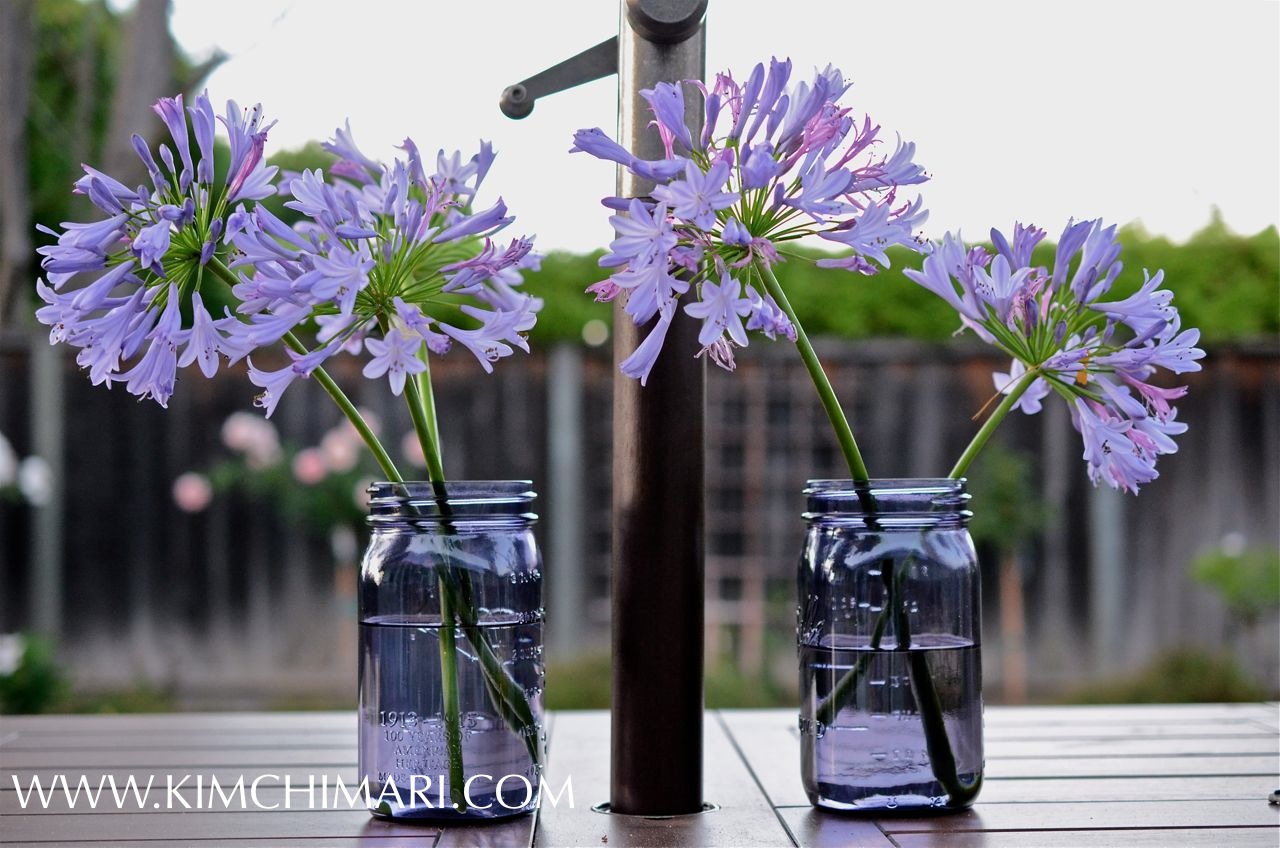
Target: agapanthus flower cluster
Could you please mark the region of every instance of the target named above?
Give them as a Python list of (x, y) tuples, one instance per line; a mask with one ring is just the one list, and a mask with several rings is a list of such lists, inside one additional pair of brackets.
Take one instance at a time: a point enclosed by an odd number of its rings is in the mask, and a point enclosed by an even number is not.
[[(661, 83), (641, 93), (649, 103), (667, 155), (661, 160), (640, 160), (597, 128), (577, 131), (572, 149), (614, 162), (657, 184), (649, 198), (606, 198), (604, 204), (618, 213), (610, 219), (617, 236), (600, 265), (616, 269), (611, 276), (587, 289), (603, 302), (624, 295), (626, 312), (638, 325), (659, 318), (645, 340), (622, 365), (623, 372), (645, 382), (682, 298), (687, 313), (702, 321), (701, 350), (728, 371), (734, 368), (733, 348), (747, 345), (747, 330), (796, 339), (794, 326), (765, 287), (756, 263), (771, 266), (780, 260), (780, 244), (815, 235), (849, 249), (849, 255), (818, 263), (870, 274), (890, 262), (885, 250), (894, 245), (920, 246), (913, 232), (927, 217), (919, 201), (899, 196), (899, 188), (924, 183), (928, 175), (913, 161), (915, 146), (899, 140), (889, 150), (869, 117), (856, 118), (841, 101), (850, 85), (830, 65), (808, 80), (792, 81), (792, 62), (773, 59), (768, 69), (758, 63), (743, 83), (722, 72), (711, 82)], [(696, 133), (685, 124), (685, 96), (701, 98), (702, 129)]]
[(312, 316), (319, 327), (312, 351), (290, 350), (291, 364), (273, 372), (250, 367), (250, 379), (264, 390), (258, 402), (271, 414), (287, 386), (342, 350), (371, 355), (363, 373), (372, 378), (388, 377), (394, 394), (401, 394), (408, 378), (427, 369), (423, 353), (445, 354), (455, 342), (474, 354), (486, 371), (516, 348), (529, 351), (526, 337), (543, 302), (516, 289), (522, 281), (520, 270), (538, 265), (531, 238), (514, 238), (503, 247), (491, 237), (514, 220), (501, 199), (488, 208), (474, 212), (470, 205), (495, 156), (487, 143), (470, 160), (440, 152), (431, 172), (411, 139), (404, 142), (405, 157), (387, 165), (368, 159), (355, 145), (348, 130), (339, 130), (325, 148), (340, 158), (327, 176), (315, 170), (287, 177), (283, 192), (293, 198), (285, 204), (305, 216), (292, 230), (262, 206), (254, 211), (254, 222), (232, 237), (241, 254), (231, 267), (248, 269), (234, 289), (248, 322), (233, 328), (233, 335), (256, 347), (278, 340)]
[[(51, 328), (51, 343), (72, 343), (94, 384), (124, 382), (129, 392), (168, 405), (178, 369), (195, 363), (210, 378), (224, 360), (232, 364), (284, 339), (290, 346), (291, 365), (273, 372), (249, 366), (250, 379), (264, 391), (257, 401), (270, 415), (285, 388), (298, 376), (307, 376), (338, 351), (370, 353), (365, 376), (387, 377), (398, 395), (408, 377), (426, 369), (423, 349), (442, 355), (456, 341), (476, 355), (485, 369), (517, 347), (528, 351), (525, 337), (542, 302), (517, 291), (521, 269), (537, 265), (530, 238), (518, 238), (501, 247), (490, 238), (513, 220), (500, 199), (488, 209), (472, 211), (474, 197), (495, 156), (487, 143), (470, 159), (441, 151), (430, 171), (412, 141), (404, 141), (405, 157), (388, 166), (367, 158), (353, 143), (349, 129), (339, 129), (326, 149), (338, 157), (327, 176), (317, 169), (277, 180), (277, 169), (262, 161), (269, 125), (263, 125), (260, 106), (246, 112), (230, 101), (223, 119), (230, 148), (230, 166), (215, 178), (214, 155), (215, 116), (206, 93), (184, 110), (182, 96), (162, 99), (155, 106), (172, 139), (154, 154), (138, 134), (133, 142), (152, 184), (134, 189), (88, 166), (75, 188), (107, 216), (93, 223), (64, 223), (56, 244), (40, 248), (48, 281), (36, 284), (45, 305), (36, 316)], [(292, 228), (257, 202), (278, 192), (291, 198), (285, 204), (305, 217)], [(315, 350), (306, 350), (295, 333), (317, 327)], [(235, 304), (215, 317), (206, 301)], [(77, 288), (68, 284), (74, 277), (88, 280)]]
[[(235, 318), (211, 318), (201, 299), (200, 290), (211, 277), (208, 266), (231, 235), (226, 223), (244, 215), (247, 206), (274, 193), (275, 167), (264, 164), (263, 149), (271, 124), (263, 125), (261, 108), (242, 110), (233, 100), (227, 103), (225, 115), (217, 120), (207, 94), (201, 94), (185, 109), (182, 96), (161, 99), (153, 107), (170, 132), (171, 144), (160, 144), (157, 157), (140, 135), (133, 135), (133, 147), (147, 169), (150, 185), (131, 187), (87, 165), (74, 188), (106, 216), (90, 223), (64, 222), (60, 233), (43, 226), (39, 229), (57, 237), (57, 243), (39, 248), (48, 283), (37, 281), (37, 292), (47, 305), (37, 311), (38, 320), (51, 327), (51, 343), (66, 342), (80, 349), (77, 362), (88, 371), (93, 384), (124, 382), (131, 393), (152, 398), (164, 406), (173, 392), (176, 370), (197, 361), (207, 377), (217, 371), (217, 352), (236, 360), (248, 351), (221, 336), (222, 329)], [(214, 175), (214, 133), (219, 120), (227, 132), (231, 158), (225, 172)], [(214, 353), (204, 344), (214, 335), (219, 339)], [(141, 357), (126, 370), (122, 364), (141, 352)]]
[(994, 253), (981, 246), (966, 247), (959, 237), (948, 234), (933, 246), (920, 271), (906, 270), (908, 277), (946, 300), (959, 314), (963, 326), (1012, 357), (1010, 372), (994, 374), (995, 387), (1026, 413), (1035, 414), (1051, 390), (1070, 402), (1073, 424), (1082, 435), (1090, 479), (1133, 492), (1157, 477), (1156, 457), (1177, 451), (1173, 437), (1186, 431), (1172, 402), (1186, 394), (1187, 386), (1161, 387), (1151, 381), (1159, 368), (1177, 374), (1200, 370), (1199, 330), (1183, 329), (1169, 289), (1162, 288), (1163, 272), (1144, 273), (1144, 283), (1133, 295), (1117, 300), (1106, 299), (1122, 267), (1116, 227), (1092, 220), (1069, 223), (1058, 241), (1052, 267), (1034, 266), (1031, 252), (1046, 234), (1042, 229), (1016, 224), (1012, 240), (992, 229)]

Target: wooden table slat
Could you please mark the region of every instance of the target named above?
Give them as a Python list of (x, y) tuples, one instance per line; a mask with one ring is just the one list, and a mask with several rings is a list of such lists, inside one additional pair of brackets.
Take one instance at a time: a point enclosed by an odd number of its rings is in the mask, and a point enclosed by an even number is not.
[(897, 848), (1119, 848), (1258, 848), (1277, 848), (1277, 835), (1274, 828), (1260, 827), (1256, 828), (1135, 829), (1119, 831), (1111, 830), (1056, 831), (1046, 830), (1002, 832), (964, 832), (945, 834), (908, 834), (894, 837)]
[(561, 712), (556, 715), (555, 741), (551, 748), (547, 771), (547, 784), (558, 792), (567, 776), (572, 775), (576, 805), (548, 807), (545, 798), (534, 844), (549, 847), (586, 845), (613, 848), (630, 845), (761, 846), (772, 848), (790, 843), (789, 836), (714, 715), (706, 715), (704, 733), (704, 800), (721, 805), (717, 811), (666, 819), (594, 813), (591, 806), (608, 800), (610, 716), (601, 712)]

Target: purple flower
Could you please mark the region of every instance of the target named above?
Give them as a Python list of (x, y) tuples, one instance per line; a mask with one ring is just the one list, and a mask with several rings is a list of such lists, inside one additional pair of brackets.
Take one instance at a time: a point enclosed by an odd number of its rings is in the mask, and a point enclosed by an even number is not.
[(1035, 414), (1052, 387), (1071, 401), (1075, 425), (1083, 436), (1091, 480), (1133, 492), (1156, 477), (1155, 458), (1177, 450), (1171, 438), (1185, 430), (1170, 402), (1185, 395), (1185, 386), (1158, 390), (1148, 379), (1158, 367), (1178, 373), (1199, 369), (1198, 330), (1183, 331), (1170, 292), (1161, 289), (1163, 272), (1147, 275), (1137, 294), (1118, 302), (1099, 302), (1122, 268), (1115, 230), (1099, 221), (1068, 222), (1056, 248), (1054, 273), (1030, 265), (1033, 249), (1044, 235), (1039, 229), (1016, 225), (1012, 242), (993, 230), (994, 258), (980, 247), (966, 251), (960, 239), (949, 235), (933, 246), (920, 271), (907, 271), (906, 276), (945, 299), (959, 313), (962, 324), (1012, 357), (1010, 372), (994, 374), (997, 389), (1008, 396), (1019, 392), (1018, 405), (1025, 413)]
[(1159, 288), (1163, 280), (1163, 271), (1158, 271), (1154, 276), (1147, 275), (1142, 287), (1130, 297), (1114, 302), (1094, 302), (1089, 305), (1091, 309), (1098, 311), (1112, 319), (1126, 324), (1140, 335), (1149, 331), (1160, 332), (1177, 313), (1171, 305), (1173, 293)]
[(752, 242), (752, 237), (750, 233), (736, 218), (730, 217), (724, 224), (721, 233), (721, 237), (724, 243), (728, 245), (734, 245), (749, 246)]
[(158, 320), (146, 337), (150, 344), (140, 361), (128, 371), (120, 375), (119, 380), (125, 382), (128, 392), (142, 398), (150, 397), (165, 408), (174, 388), (178, 344), (183, 338), (179, 305), (179, 292), (176, 285), (171, 284), (166, 293), (166, 304)]
[[(1042, 401), (1051, 391), (1049, 384), (1042, 378), (1037, 378), (1023, 394), (1016, 406), (1025, 414), (1032, 415), (1038, 413), (1042, 407)], [(1010, 394), (1026, 372), (1026, 366), (1019, 360), (1013, 359), (1009, 373), (993, 372), (994, 387), (1003, 394)]]
[(290, 365), (275, 371), (262, 371), (256, 368), (250, 358), (248, 366), (248, 373), (251, 383), (265, 390), (254, 399), (255, 406), (265, 409), (265, 417), (270, 418), (274, 411), (284, 392), (300, 374)]
[(624, 290), (614, 282), (611, 277), (588, 286), (585, 291), (594, 295), (596, 302), (611, 302)]
[(616, 286), (628, 292), (626, 311), (636, 323), (642, 323), (651, 319), (658, 310), (675, 301), (677, 295), (685, 293), (689, 287), (689, 283), (674, 276), (666, 262), (662, 261), (627, 270), (614, 275), (611, 279)]
[(797, 338), (795, 327), (771, 296), (762, 296), (750, 284), (745, 288), (749, 304), (749, 316), (745, 329), (759, 331), (772, 340), (781, 335), (794, 343)]
[(730, 173), (730, 164), (722, 159), (717, 161), (705, 174), (692, 162), (687, 163), (683, 180), (676, 180), (666, 185), (656, 187), (653, 191), (654, 197), (669, 204), (675, 216), (692, 223), (704, 230), (710, 230), (716, 223), (715, 211), (731, 207), (739, 198), (738, 193), (721, 191)]
[(443, 355), (449, 352), (452, 342), (448, 336), (431, 329), (432, 320), (427, 318), (418, 306), (407, 303), (397, 296), (394, 300), (396, 314), (408, 329), (418, 334), (426, 343), (429, 351), (438, 355)]
[(1144, 382), (1129, 374), (1122, 374), (1122, 378), (1135, 389), (1147, 404), (1151, 414), (1160, 420), (1168, 420), (1176, 411), (1170, 402), (1186, 395), (1188, 386), (1178, 386), (1170, 388), (1162, 388)]
[(767, 141), (752, 147), (748, 147), (742, 161), (742, 188), (747, 189), (760, 189), (770, 185), (776, 178), (782, 170), (782, 163), (777, 160), (771, 145)]
[(213, 320), (205, 308), (198, 291), (192, 297), (193, 322), (185, 349), (177, 363), (179, 367), (184, 367), (198, 361), (201, 372), (208, 378), (213, 377), (218, 368), (218, 358), (224, 347), (224, 340), (216, 328)]
[(1045, 236), (1045, 231), (1036, 227), (1015, 223), (1012, 248), (1002, 233), (992, 227), (990, 233), (992, 241), (998, 253), (1004, 257), (1011, 267), (1017, 268), (1030, 266), (1034, 248)]
[(198, 182), (210, 186), (214, 180), (214, 141), (216, 126), (216, 121), (213, 108), (206, 90), (197, 96), (194, 106), (188, 107), (200, 157), (196, 170)]
[(874, 259), (884, 267), (888, 267), (890, 263), (886, 250), (892, 245), (914, 246), (912, 230), (923, 223), (928, 214), (918, 201), (904, 213), (891, 209), (887, 202), (870, 204), (858, 214), (836, 228), (819, 234), (822, 238), (841, 243), (854, 250), (856, 254)]
[(337, 303), (341, 314), (347, 315), (352, 313), (357, 295), (368, 285), (370, 273), (375, 266), (375, 261), (364, 252), (351, 250), (342, 245), (335, 245), (327, 255), (318, 255), (313, 259), (314, 270), (309, 279), (312, 296), (320, 300), (331, 300)]
[(257, 104), (250, 110), (242, 111), (234, 101), (228, 101), (225, 118), (221, 119), (228, 132), (231, 151), (227, 193), (229, 201), (244, 200), (259, 200), (274, 193), (271, 183), (278, 170), (275, 166), (266, 166), (263, 157), (263, 151), (268, 132), (275, 122), (262, 126), (263, 115), (261, 105)]
[(730, 339), (739, 346), (746, 346), (748, 342), (741, 319), (750, 313), (752, 305), (750, 299), (741, 297), (742, 289), (741, 283), (726, 272), (722, 274), (719, 286), (710, 280), (703, 281), (700, 290), (701, 300), (685, 306), (685, 313), (704, 321), (699, 336), (699, 342), (704, 348), (709, 346), (718, 338), (727, 333)]
[(344, 170), (344, 176), (366, 182), (374, 182), (381, 169), (378, 163), (364, 155), (358, 148), (354, 141), (349, 120), (343, 127), (335, 129), (333, 139), (322, 144), (323, 149), (337, 156), (342, 163), (355, 166)]
[(1010, 312), (1015, 300), (1023, 290), (1032, 272), (1029, 268), (1011, 269), (1004, 255), (997, 255), (991, 263), (989, 272), (980, 266), (973, 267), (973, 289), (978, 298), (984, 303), (994, 309), (996, 317), (1002, 324), (1010, 323)]
[[(577, 131), (572, 149), (621, 165), (656, 184), (648, 201), (606, 197), (604, 206), (621, 214), (612, 219), (617, 235), (601, 265), (626, 269), (587, 290), (606, 301), (627, 290), (626, 312), (639, 324), (649, 320), (687, 292), (688, 284), (674, 285), (673, 272), (702, 285), (720, 279), (724, 269), (777, 265), (783, 243), (815, 235), (844, 245), (848, 255), (819, 260), (817, 264), (870, 274), (889, 263), (887, 249), (897, 244), (919, 249), (913, 230), (926, 219), (921, 200), (899, 196), (900, 189), (926, 181), (926, 171), (915, 162), (915, 145), (899, 140), (890, 155), (876, 154), (880, 128), (868, 118), (856, 123), (841, 100), (849, 86), (832, 66), (792, 85), (792, 62), (775, 58), (768, 65), (756, 64), (741, 84), (725, 71), (709, 81), (662, 82), (646, 93), (666, 155), (660, 162), (644, 162), (596, 128)], [(733, 322), (721, 321), (729, 344), (744, 344), (747, 330), (794, 339), (797, 331), (772, 301), (757, 297), (749, 311), (734, 314)], [(705, 353), (724, 367), (732, 363), (732, 352), (713, 338), (703, 345)], [(704, 116), (704, 127), (696, 140), (685, 122), (686, 107)], [(631, 360), (630, 372), (647, 374), (648, 357)], [(650, 346), (665, 340), (665, 331), (650, 333)], [(719, 282), (712, 282), (707, 290), (719, 292)], [(703, 98), (701, 103), (687, 103), (689, 96)], [(735, 297), (745, 304), (740, 284)]]
[(1155, 469), (1155, 453), (1148, 449), (1147, 440), (1136, 441), (1131, 437), (1133, 422), (1119, 417), (1100, 404), (1077, 399), (1073, 403), (1073, 422), (1085, 442), (1083, 458), (1087, 461), (1090, 479), (1096, 484), (1101, 481), (1121, 490), (1137, 493), (1139, 486), (1154, 480), (1158, 475)]
[[(132, 356), (142, 339), (133, 332), (140, 327), (145, 316), (144, 299), (147, 293), (145, 289), (138, 287), (130, 298), (112, 308), (100, 317), (84, 321), (80, 326), (82, 346), (77, 358), (77, 364), (89, 370), (92, 385), (99, 385), (110, 380), (112, 375), (118, 373), (121, 356)], [(130, 335), (136, 336), (131, 343)]]
[(1167, 323), (1152, 351), (1148, 364), (1155, 367), (1163, 367), (1177, 374), (1199, 371), (1201, 367), (1198, 361), (1205, 356), (1204, 351), (1194, 346), (1199, 342), (1200, 331), (1194, 328), (1182, 331), (1180, 325), (1180, 317), (1175, 313)]
[(649, 333), (633, 352), (619, 364), (620, 371), (625, 375), (639, 380), (642, 386), (647, 384), (647, 378), (661, 351), (675, 313), (675, 302), (669, 302), (658, 312), (658, 319)]
[(388, 374), (393, 394), (398, 396), (402, 393), (407, 375), (422, 373), (427, 366), (417, 355), (422, 343), (421, 337), (405, 338), (398, 329), (391, 329), (382, 340), (371, 338), (365, 339), (365, 346), (374, 357), (366, 364), (362, 372), (365, 377), (375, 378)]
[(158, 274), (163, 275), (162, 259), (168, 251), (171, 238), (171, 224), (167, 221), (162, 219), (154, 224), (141, 228), (133, 242), (132, 246), (135, 253), (139, 258), (141, 267), (155, 270)]
[(70, 304), (79, 314), (88, 314), (100, 308), (107, 300), (112, 291), (119, 285), (126, 282), (137, 282), (131, 274), (135, 263), (131, 260), (126, 260), (110, 270), (95, 281), (77, 292), (71, 297)]
[(850, 208), (848, 203), (838, 199), (845, 195), (851, 184), (852, 174), (844, 169), (837, 169), (829, 173), (825, 172), (820, 161), (801, 175), (801, 190), (799, 194), (783, 201), (787, 205), (793, 206), (821, 221), (824, 216), (835, 215)]
[(190, 177), (193, 171), (193, 165), (190, 154), (190, 146), (182, 95), (180, 94), (173, 98), (162, 98), (153, 105), (153, 109), (162, 119), (168, 128), (183, 164), (185, 173)]
[[(52, 326), (51, 341), (65, 341), (80, 349), (77, 358), (95, 384), (125, 382), (130, 392), (166, 404), (173, 390), (176, 368), (198, 362), (206, 376), (216, 372), (218, 355), (243, 356), (248, 350), (228, 335), (238, 331), (211, 319), (201, 301), (203, 286), (225, 287), (207, 268), (217, 262), (219, 245), (228, 233), (252, 243), (277, 240), (262, 237), (245, 203), (275, 192), (270, 184), (276, 170), (257, 162), (266, 131), (259, 126), (260, 110), (246, 122), (237, 117), (227, 123), (232, 156), (231, 168), (220, 175), (226, 189), (218, 191), (214, 162), (216, 122), (207, 93), (202, 93), (186, 108), (182, 96), (161, 99), (153, 106), (173, 141), (154, 154), (139, 133), (132, 136), (133, 147), (151, 177), (153, 190), (133, 189), (89, 166), (74, 187), (107, 216), (88, 223), (65, 222), (60, 233), (43, 226), (40, 231), (56, 236), (57, 243), (38, 248), (51, 287), (68, 295), (64, 297), (41, 291), (45, 303), (36, 316)], [(183, 313), (190, 314), (190, 324), (184, 324)], [(142, 351), (138, 361), (126, 362)]]
[(607, 137), (600, 128), (578, 130), (574, 136), (574, 143), (569, 152), (585, 152), (597, 158), (615, 162), (628, 168), (644, 178), (656, 181), (664, 181), (670, 179), (683, 171), (686, 161), (683, 157), (674, 157), (662, 160), (640, 160), (620, 145)]
[(490, 235), (513, 221), (514, 217), (506, 216), (507, 207), (500, 197), (494, 206), (482, 212), (466, 217), (435, 235), (433, 241), (437, 243), (452, 241), (471, 236)]
[(630, 263), (634, 266), (642, 267), (656, 262), (660, 256), (665, 257), (676, 244), (677, 237), (667, 217), (667, 207), (665, 203), (657, 203), (651, 209), (639, 198), (631, 200), (627, 215), (612, 215), (609, 220), (617, 236), (610, 245), (610, 252), (600, 259), (600, 266), (608, 267)]
[(969, 261), (962, 242), (959, 236), (948, 233), (930, 249), (923, 262), (921, 270), (904, 269), (903, 275), (942, 298), (965, 319), (971, 322), (981, 322), (987, 317), (979, 305), (974, 286), (974, 267)]
[(640, 90), (639, 94), (649, 103), (660, 126), (664, 128), (688, 151), (693, 149), (692, 135), (685, 121), (685, 108), (683, 91), (679, 83), (658, 82), (653, 89)]

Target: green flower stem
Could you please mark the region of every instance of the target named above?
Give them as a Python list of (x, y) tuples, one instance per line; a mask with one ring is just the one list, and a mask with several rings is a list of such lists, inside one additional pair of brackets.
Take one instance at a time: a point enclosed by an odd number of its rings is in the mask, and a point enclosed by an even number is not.
[(830, 421), (855, 483), (864, 483), (869, 479), (869, 475), (845, 415), (823, 368), (810, 342), (773, 271), (765, 261), (756, 258), (755, 265), (769, 293), (791, 322), (796, 332), (796, 344), (802, 359), (814, 383), (825, 411)]
[(438, 573), (442, 622), (439, 632), (439, 651), (441, 663), (442, 697), (450, 783), (450, 797), (456, 810), (462, 811), (466, 809), (465, 778), (462, 749), (460, 708), (458, 690), (458, 676), (455, 619), (453, 594), (444, 575), (447, 566)]
[(426, 399), (420, 389), (417, 379), (408, 379), (405, 383), (406, 401), (415, 430), (422, 447), (430, 481), (436, 485), (438, 500), (448, 495), (441, 488), (445, 478), (440, 447), (434, 424), (434, 415), (428, 415)]
[(964, 475), (973, 461), (989, 440), (996, 429), (1009, 412), (1039, 375), (1039, 368), (1032, 368), (1027, 371), (1016, 386), (1005, 396), (971, 441), (949, 474), (950, 479), (959, 479)]
[[(370, 450), (389, 482), (401, 483), (403, 479), (386, 450), (359, 411), (328, 373), (321, 367), (317, 365), (312, 374), (348, 419)], [(285, 344), (297, 353), (305, 355), (309, 351), (293, 333), (289, 331), (284, 338)]]
[(429, 425), (429, 430), (434, 444), (440, 445), (438, 422), (430, 371), (429, 352), (424, 345), (421, 355), (421, 360), (426, 367), (418, 376), (418, 389), (421, 397), (423, 412)]
[[(456, 810), (466, 810), (464, 762), (462, 748), (456, 637), (459, 614), (466, 604), (457, 604), (457, 577), (447, 554), (437, 571), (441, 613), (441, 623), (439, 637), (444, 725), (450, 775), (450, 796)], [(439, 442), (427, 417), (418, 380), (410, 377), (405, 383), (405, 400), (427, 463), (429, 476), (442, 516), (448, 515), (447, 494)]]

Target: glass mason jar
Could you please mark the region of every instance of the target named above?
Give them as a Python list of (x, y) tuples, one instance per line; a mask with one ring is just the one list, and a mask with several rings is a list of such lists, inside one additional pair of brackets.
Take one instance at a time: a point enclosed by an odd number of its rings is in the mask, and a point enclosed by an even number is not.
[(984, 762), (980, 654), (980, 580), (975, 551), (967, 529), (969, 497), (962, 481), (943, 479), (872, 480), (858, 492), (849, 480), (813, 480), (806, 487), (808, 531), (798, 570), (797, 640), (800, 655), (802, 780), (810, 801), (817, 807), (838, 810), (955, 810), (970, 807), (980, 786)]
[(359, 771), (368, 782), (369, 809), (377, 817), (431, 821), (499, 818), (528, 812), (537, 806), (544, 752), (542, 693), (544, 682), (541, 560), (532, 530), (534, 493), (528, 481), (374, 483), (370, 488), (370, 542), (362, 560), (359, 591)]

